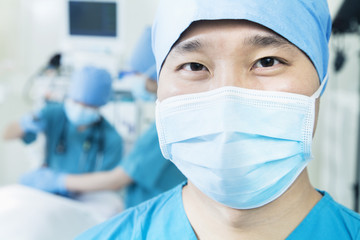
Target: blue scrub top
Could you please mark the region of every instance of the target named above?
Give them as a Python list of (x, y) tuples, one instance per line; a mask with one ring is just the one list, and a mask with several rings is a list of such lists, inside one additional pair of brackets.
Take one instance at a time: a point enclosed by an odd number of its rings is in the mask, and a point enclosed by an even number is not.
[(172, 162), (164, 158), (161, 152), (155, 122), (149, 128), (136, 142), (132, 150), (121, 162), (119, 166), (123, 168), (126, 173), (133, 179), (133, 184), (132, 184), (126, 188), (125, 203), (126, 208), (134, 206), (170, 189), (184, 181), (185, 178)]
[[(76, 174), (107, 170), (113, 169), (121, 161), (123, 145), (122, 139), (117, 132), (104, 118), (99, 126), (93, 126), (89, 127), (83, 131), (78, 131), (76, 126), (72, 125), (66, 117), (63, 104), (55, 103), (50, 102), (37, 115), (37, 121), (42, 121), (44, 127), (43, 131), (46, 138), (46, 155), (45, 164), (53, 170), (67, 173)], [(23, 138), (24, 142), (30, 143), (36, 140), (36, 133), (30, 132), (26, 132)], [(57, 151), (61, 134), (65, 129), (64, 141), (66, 149), (64, 152)], [(91, 144), (86, 152), (84, 144), (91, 135)], [(103, 153), (101, 157), (99, 154), (99, 144), (103, 143)], [(104, 140), (100, 140), (102, 135)]]
[[(121, 239), (145, 239), (149, 240), (168, 239), (176, 239), (197, 240), (195, 234), (189, 222), (185, 212), (182, 200), (182, 189), (185, 184), (181, 184), (173, 189), (134, 208), (129, 209), (121, 214), (103, 223), (92, 228), (76, 238), (77, 240), (98, 239), (106, 239), (110, 240)], [(306, 239), (327, 240), (340, 240), (360, 239), (360, 215), (335, 202), (327, 192), (321, 192), (323, 195), (322, 199), (316, 204), (306, 217), (288, 237), (287, 240), (302, 240)]]

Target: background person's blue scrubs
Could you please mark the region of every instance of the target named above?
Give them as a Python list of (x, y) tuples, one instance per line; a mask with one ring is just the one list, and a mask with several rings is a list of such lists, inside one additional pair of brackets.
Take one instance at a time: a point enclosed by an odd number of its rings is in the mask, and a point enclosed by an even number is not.
[(164, 158), (160, 149), (155, 123), (153, 123), (149, 128), (136, 142), (131, 152), (121, 161), (120, 165), (124, 170), (133, 180), (133, 184), (127, 187), (125, 198), (125, 206), (128, 208), (136, 205), (157, 195), (166, 191), (184, 181), (185, 178), (172, 162)]
[[(197, 240), (196, 236), (189, 222), (185, 212), (182, 200), (182, 188), (184, 184), (182, 184), (177, 187), (161, 195), (134, 208), (129, 209), (123, 213), (97, 226), (92, 228), (76, 238), (77, 240), (88, 239), (105, 239), (110, 240), (121, 239), (145, 239), (149, 240), (170, 239), (176, 239)], [(285, 239), (292, 240), (302, 240), (306, 239), (327, 240), (356, 240), (360, 239), (360, 215), (351, 211), (333, 200), (330, 195), (322, 191), (323, 197), (314, 207), (306, 217), (290, 235)]]
[[(89, 127), (83, 131), (79, 132), (76, 126), (72, 125), (68, 120), (65, 113), (63, 104), (55, 103), (48, 103), (37, 115), (38, 121), (43, 121), (43, 131), (46, 137), (46, 151), (45, 162), (49, 168), (57, 171), (74, 174), (113, 169), (121, 161), (123, 145), (122, 139), (113, 127), (103, 118), (100, 128), (102, 128), (104, 139), (99, 141), (100, 135), (99, 126), (93, 126)], [(36, 133), (31, 132), (27, 132), (23, 138), (24, 142), (29, 143), (33, 142), (36, 138)], [(65, 151), (59, 152), (58, 146), (64, 126), (65, 126), (65, 132), (64, 137)], [(88, 152), (84, 151), (84, 143), (92, 134), (91, 145)], [(103, 157), (97, 158), (99, 146), (103, 140)]]

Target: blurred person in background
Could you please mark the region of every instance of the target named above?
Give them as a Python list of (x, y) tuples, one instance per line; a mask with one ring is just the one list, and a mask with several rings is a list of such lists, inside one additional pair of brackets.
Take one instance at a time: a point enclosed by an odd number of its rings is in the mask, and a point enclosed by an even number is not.
[[(185, 180), (185, 178), (172, 162), (165, 159), (161, 152), (155, 123), (152, 123), (148, 129), (138, 138), (129, 154), (124, 157), (118, 165), (113, 170), (84, 174), (71, 174), (65, 173), (59, 174), (52, 171), (47, 171), (50, 180), (58, 185), (52, 184), (53, 188), (44, 189), (50, 192), (57, 192), (62, 189), (71, 192), (84, 193), (105, 190), (116, 190), (125, 189), (124, 200), (124, 206), (127, 208), (134, 206), (159, 194), (172, 188)], [(155, 59), (151, 47), (151, 27), (146, 27), (133, 52), (129, 62), (130, 69), (124, 77), (133, 82), (132, 92), (135, 98), (140, 101), (155, 101), (157, 88)]]
[(121, 137), (110, 123), (101, 116), (99, 109), (107, 103), (110, 97), (111, 92), (112, 78), (107, 70), (90, 66), (86, 66), (74, 72), (71, 79), (68, 96), (64, 103), (51, 102), (47, 102), (43, 108), (35, 113), (30, 113), (25, 115), (18, 121), (11, 123), (6, 129), (4, 135), (4, 139), (22, 139), (27, 145), (35, 141), (38, 133), (43, 133), (46, 139), (45, 154), (45, 158), (43, 166), (27, 173), (22, 176), (20, 182), (25, 185), (61, 195), (70, 195), (70, 193), (63, 184), (64, 179), (63, 174), (65, 173), (78, 174), (109, 170), (113, 169), (121, 161), (123, 150), (123, 142)]

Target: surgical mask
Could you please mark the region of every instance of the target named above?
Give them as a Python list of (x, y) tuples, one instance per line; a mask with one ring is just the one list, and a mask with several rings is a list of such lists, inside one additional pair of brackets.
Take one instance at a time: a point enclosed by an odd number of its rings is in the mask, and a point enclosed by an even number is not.
[(200, 190), (209, 197), (218, 202), (235, 209), (248, 209), (260, 207), (276, 199), (286, 191), (304, 169), (312, 158), (311, 151), (312, 137), (315, 115), (315, 101), (319, 96), (326, 82), (325, 80), (318, 91), (311, 97), (292, 93), (252, 90), (229, 86), (206, 92), (172, 97), (156, 103), (156, 123), (158, 131), (161, 150), (165, 158), (170, 159), (189, 180)]
[(65, 111), (66, 115), (70, 122), (76, 126), (84, 126), (89, 125), (96, 122), (100, 120), (101, 116), (97, 109), (89, 108), (91, 107), (86, 107), (69, 99), (65, 101)]
[(131, 82), (131, 91), (133, 96), (136, 100), (147, 101), (155, 101), (156, 99), (156, 95), (152, 93), (149, 92), (146, 88), (146, 83), (147, 79), (146, 75), (138, 74), (134, 74), (126, 77), (127, 78), (126, 80), (130, 82)]

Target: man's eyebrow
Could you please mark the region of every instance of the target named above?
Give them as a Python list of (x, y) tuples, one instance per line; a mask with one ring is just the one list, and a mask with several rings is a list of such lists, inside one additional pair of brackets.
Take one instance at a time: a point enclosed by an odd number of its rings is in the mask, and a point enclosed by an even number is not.
[(272, 35), (256, 35), (245, 39), (244, 42), (247, 45), (251, 45), (255, 47), (277, 47), (275, 48), (284, 47), (289, 47), (293, 45), (288, 41), (282, 37), (274, 34), (270, 34)]
[(190, 40), (188, 41), (181, 42), (179, 43), (174, 45), (173, 50), (181, 54), (181, 53), (188, 52), (193, 52), (197, 51), (202, 48), (203, 48), (203, 44), (200, 41), (196, 40)]
[[(244, 45), (249, 45), (253, 47), (258, 47), (262, 48), (269, 47), (274, 47), (278, 48), (283, 47), (291, 47), (292, 45), (289, 41), (280, 36), (275, 34), (261, 35), (258, 34), (244, 39)], [(190, 40), (174, 44), (172, 50), (180, 54), (188, 52), (195, 52), (205, 47), (203, 43), (196, 39), (192, 40)]]

